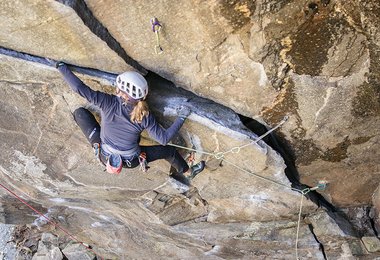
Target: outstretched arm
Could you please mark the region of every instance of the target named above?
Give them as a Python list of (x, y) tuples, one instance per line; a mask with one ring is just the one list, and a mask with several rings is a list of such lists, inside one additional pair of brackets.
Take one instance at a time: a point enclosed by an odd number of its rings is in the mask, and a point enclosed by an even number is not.
[(163, 145), (165, 145), (172, 139), (174, 135), (178, 133), (179, 130), (182, 126), (185, 120), (181, 118), (177, 118), (176, 120), (169, 128), (165, 129), (161, 126), (159, 125), (154, 116), (150, 113), (147, 119), (148, 123), (148, 127), (146, 129), (151, 137), (158, 142)]
[(111, 95), (98, 91), (95, 91), (90, 88), (81, 81), (77, 76), (73, 74), (66, 64), (62, 62), (57, 63), (57, 67), (60, 72), (63, 76), (65, 80), (69, 85), (73, 91), (74, 91), (80, 95), (85, 98), (90, 102), (100, 107), (104, 106), (111, 102)]
[(181, 109), (177, 112), (179, 116), (175, 121), (169, 128), (165, 129), (161, 126), (158, 123), (152, 113), (149, 114), (145, 121), (146, 125), (145, 127), (148, 132), (149, 135), (158, 142), (163, 145), (165, 145), (172, 139), (174, 135), (178, 133), (179, 130), (182, 126), (185, 120), (189, 115), (190, 113), (190, 109), (186, 107), (181, 107)]

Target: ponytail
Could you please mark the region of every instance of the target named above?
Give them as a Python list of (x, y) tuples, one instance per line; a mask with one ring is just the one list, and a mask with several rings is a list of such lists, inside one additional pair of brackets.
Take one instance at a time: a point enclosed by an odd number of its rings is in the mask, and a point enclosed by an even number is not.
[(134, 107), (130, 115), (131, 117), (131, 121), (137, 123), (141, 123), (144, 117), (148, 115), (149, 113), (149, 109), (148, 105), (146, 101), (141, 100), (137, 102), (137, 103)]
[[(149, 108), (147, 102), (143, 100), (140, 100), (136, 103), (135, 103), (134, 107), (131, 113), (130, 114), (130, 118), (132, 122), (137, 123), (141, 123), (144, 117), (148, 115), (149, 115)], [(125, 103), (130, 102), (129, 99), (130, 99), (128, 95), (122, 91), (120, 89), (116, 88), (116, 95), (122, 98)]]

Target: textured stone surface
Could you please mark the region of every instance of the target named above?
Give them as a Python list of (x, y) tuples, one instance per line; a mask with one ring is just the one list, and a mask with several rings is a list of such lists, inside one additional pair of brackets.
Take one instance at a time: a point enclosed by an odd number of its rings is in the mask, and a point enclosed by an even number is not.
[(47, 260), (51, 259), (62, 260), (63, 258), (63, 256), (59, 248), (58, 247), (42, 241), (40, 241), (38, 245), (38, 249), (36, 253), (33, 256), (32, 260)]
[[(226, 259), (230, 258), (239, 259), (296, 259), (295, 244), (295, 238), (297, 223), (290, 221), (277, 221), (275, 222), (263, 222), (241, 223), (219, 224), (208, 225), (205, 223), (193, 223), (175, 226), (177, 230), (191, 234), (213, 245), (213, 249), (207, 252), (207, 257), (216, 256)], [(322, 251), (319, 245), (314, 238), (307, 225), (302, 224), (299, 232), (298, 249), (298, 256), (302, 259), (324, 259)]]
[[(378, 193), (373, 194), (379, 183), (379, 138), (380, 116), (379, 16), (380, 4), (375, 0), (356, 1), (344, 0), (306, 2), (299, 0), (230, 1), (152, 2), (150, 1), (86, 1), (94, 14), (108, 29), (130, 56), (147, 68), (194, 92), (217, 102), (202, 99), (176, 88), (167, 89), (162, 86), (168, 84), (149, 72), (147, 77), (151, 87), (149, 103), (163, 125), (171, 123), (174, 106), (185, 102), (194, 110), (175, 142), (211, 153), (225, 151), (251, 141), (254, 135), (244, 128), (234, 112), (217, 104), (222, 104), (242, 114), (273, 126), (287, 114), (291, 119), (280, 129), (282, 141), (290, 146), (289, 155), (294, 159), (302, 182), (314, 187), (318, 180), (328, 181), (328, 188), (321, 194), (336, 206), (366, 206), (372, 202), (375, 206), (373, 213), (375, 223), (378, 227)], [(196, 153), (196, 160), (207, 160), (207, 169), (193, 180), (194, 187), (183, 189), (168, 178), (168, 162), (154, 162), (146, 175), (133, 170), (111, 178), (100, 168), (82, 134), (72, 121), (70, 111), (87, 103), (71, 92), (53, 68), (0, 56), (0, 103), (2, 154), (0, 161), (1, 180), (17, 190), (28, 202), (75, 233), (104, 258), (142, 258), (211, 259), (294, 258), (294, 238), (300, 195), (283, 187), (256, 178), (250, 173), (256, 173), (289, 187), (290, 183), (284, 175), (285, 166), (281, 157), (262, 142), (226, 154), (224, 162), (208, 154)], [(68, 61), (74, 64), (116, 72), (130, 68), (83, 24), (74, 10), (55, 1), (37, 1), (0, 3), (4, 25), (0, 31), (0, 45), (20, 51)], [(376, 252), (368, 256), (359, 237), (372, 235), (369, 224), (358, 233), (339, 212), (310, 214), (315, 207), (305, 200), (302, 217), (299, 249), (301, 258), (336, 258), (377, 257)], [(6, 223), (30, 223), (32, 218), (19, 213), (24, 207), (2, 195), (0, 217)], [(148, 21), (155, 16), (164, 24), (160, 35), (164, 54), (154, 55), (155, 38)], [(95, 89), (111, 91), (101, 79), (81, 77)], [(40, 228), (49, 226), (44, 219), (39, 218), (32, 223)], [(357, 219), (369, 214), (366, 210), (356, 214)], [(143, 142), (154, 144), (144, 136)]]
[[(181, 86), (201, 95), (206, 96), (236, 110), (245, 112), (252, 117), (258, 114), (262, 106), (268, 106), (275, 97), (275, 92), (268, 83), (267, 76), (262, 65), (249, 57), (246, 43), (249, 33), (250, 17), (254, 14), (256, 6), (254, 1), (190, 1), (173, 4), (169, 1), (152, 2), (148, 1), (141, 1), (137, 4), (133, 1), (125, 0), (86, 1), (92, 11), (118, 40), (127, 52), (142, 65)], [(150, 21), (151, 17), (156, 17), (162, 25), (160, 33), (161, 45), (164, 51), (161, 55), (155, 55), (154, 48), (156, 41), (155, 35), (152, 31)]]
[[(158, 252), (161, 256), (173, 255), (173, 257), (193, 256), (198, 258), (210, 249), (210, 245), (200, 246), (202, 242), (190, 236), (182, 237), (180, 242), (173, 238), (184, 236), (168, 229), (167, 225), (174, 225), (194, 220), (222, 223), (246, 221), (267, 221), (285, 219), (296, 219), (299, 205), (300, 194), (285, 188), (291, 186), (284, 174), (285, 165), (281, 157), (263, 142), (246, 146), (238, 153), (226, 153), (225, 161), (238, 162), (240, 167), (269, 178), (287, 187), (275, 185), (259, 179), (226, 163), (221, 166), (219, 161), (212, 156), (200, 153), (196, 153), (196, 160), (205, 159), (209, 164), (205, 171), (193, 180), (194, 188), (182, 194), (175, 192), (175, 186), (170, 187), (168, 180), (169, 163), (163, 161), (151, 162), (149, 172), (144, 175), (136, 169), (128, 171), (124, 170), (122, 175), (109, 177), (97, 163), (86, 140), (72, 119), (69, 106), (85, 104), (82, 98), (74, 95), (55, 70), (39, 65), (2, 56), (0, 69), (3, 76), (1, 89), (3, 97), (9, 97), (2, 100), (2, 116), (8, 118), (8, 122), (1, 125), (1, 136), (5, 150), (1, 162), (2, 176), (27, 193), (29, 198), (42, 203), (48, 210), (49, 217), (60, 219), (64, 223), (70, 223), (70, 230), (82, 230), (87, 226), (93, 227), (81, 234), (87, 243), (96, 245), (96, 252), (108, 254), (119, 248), (114, 254), (122, 257), (125, 253), (139, 248), (139, 243), (126, 243), (128, 234), (132, 232), (135, 236), (152, 237), (144, 245), (159, 243), (146, 255), (153, 255)], [(180, 132), (182, 143), (188, 146), (211, 153), (225, 151), (237, 146), (244, 145), (252, 141), (245, 133), (250, 133), (245, 127), (239, 126), (234, 114), (217, 104), (204, 102), (189, 118)], [(157, 104), (150, 100), (153, 109), (164, 125), (174, 118), (171, 116), (176, 101), (174, 97), (161, 91), (167, 98), (165, 103), (161, 103), (160, 110), (156, 110)], [(202, 109), (207, 109), (209, 103), (217, 118), (220, 112), (229, 117), (221, 126), (202, 116)], [(105, 90), (95, 78), (82, 78), (94, 88)], [(182, 243), (196, 244), (173, 254), (173, 249)], [(305, 201), (305, 212), (315, 209), (314, 205)], [(153, 91), (152, 96), (158, 102), (162, 98)], [(41, 219), (35, 224), (43, 226), (47, 223)], [(117, 241), (109, 241), (111, 235), (117, 237)], [(144, 137), (144, 143), (154, 143)], [(241, 128), (229, 129), (230, 124)], [(116, 223), (116, 227), (110, 228), (110, 223)], [(98, 241), (100, 233), (105, 240)], [(137, 251), (133, 257), (142, 257)], [(148, 194), (154, 189), (156, 196)], [(152, 225), (157, 227), (148, 232)], [(19, 71), (17, 75), (10, 72)]]
[(318, 239), (318, 240), (324, 247), (324, 251), (328, 259), (334, 259), (340, 257), (344, 259), (355, 259), (356, 256), (365, 254), (365, 250), (359, 238), (357, 238), (354, 230), (349, 226), (344, 227), (343, 225), (339, 226), (337, 222), (330, 217), (326, 212), (321, 211), (315, 214), (310, 215), (306, 217), (306, 222), (310, 223), (313, 228), (313, 232)]
[[(379, 145), (376, 134), (379, 130), (380, 95), (377, 86), (380, 70), (378, 64), (379, 57), (378, 2), (373, 0), (358, 2), (352, 1), (316, 1), (308, 3), (299, 0), (291, 1), (222, 1), (182, 3), (170, 6), (168, 2), (152, 3), (140, 2), (136, 4), (120, 0), (110, 6), (109, 1), (87, 1), (90, 8), (120, 42), (127, 52), (147, 68), (194, 92), (215, 100), (245, 115), (273, 125), (286, 114), (291, 115), (291, 120), (281, 130), (283, 135), (292, 146), (302, 181), (312, 187), (320, 180), (326, 180), (331, 184), (324, 194), (332, 203), (343, 206), (369, 204), (371, 195), (380, 181), (377, 177), (380, 170), (376, 159)], [(154, 54), (155, 36), (148, 26), (151, 17), (156, 17), (162, 22), (161, 43), (165, 53), (159, 55)], [(344, 192), (347, 188), (359, 191), (348, 195)], [(131, 6), (127, 10), (118, 7), (122, 5)], [(361, 171), (360, 181), (353, 181)], [(338, 184), (341, 179), (346, 179), (343, 185)], [(360, 153), (363, 148), (366, 155)]]
[(15, 227), (16, 226), (12, 225), (0, 224), (0, 231), (1, 235), (0, 240), (0, 255), (1, 259), (14, 259), (16, 254), (16, 250), (14, 248), (14, 242), (11, 242)]
[(31, 260), (33, 256), (33, 253), (37, 251), (38, 242), (40, 235), (25, 225), (18, 225), (0, 224), (0, 255), (1, 259), (20, 259)]
[(53, 0), (42, 0), (24, 1), (19, 0), (15, 1), (1, 1), (0, 6), (0, 13), (2, 24), (2, 28), (0, 31), (0, 46), (41, 56), (60, 60), (64, 60), (70, 63), (119, 73), (130, 68), (130, 67), (101, 40), (96, 35), (92, 34), (73, 10)]
[[(274, 87), (278, 85), (281, 89), (272, 105), (262, 111), (263, 120), (275, 123), (286, 113), (292, 115), (289, 122), (281, 129), (283, 135), (292, 147), (302, 182), (312, 186), (320, 180), (329, 181), (328, 189), (323, 193), (334, 205), (348, 206), (368, 204), (378, 182), (379, 165), (377, 161), (379, 143), (378, 138), (379, 124), (379, 94), (376, 86), (379, 73), (376, 39), (377, 30), (373, 24), (378, 20), (373, 13), (378, 5), (375, 1), (368, 1), (358, 4), (352, 1), (317, 1), (306, 4), (294, 0), (292, 4), (284, 5), (278, 10), (268, 10), (264, 8), (270, 3), (263, 4), (261, 17), (262, 27), (256, 28), (265, 40), (261, 41), (262, 49), (253, 49), (251, 54), (263, 59), (264, 64), (271, 62), (278, 65), (263, 65)], [(347, 194), (347, 189), (354, 191)], [(279, 55), (272, 55), (272, 51)]]
[(66, 258), (70, 260), (79, 260), (81, 259), (86, 260), (90, 260), (95, 259), (95, 258), (94, 254), (89, 253), (89, 252), (83, 245), (76, 243), (78, 244), (70, 244), (63, 249), (63, 252)]
[(380, 243), (379, 238), (375, 237), (362, 237), (362, 240), (366, 249), (370, 252), (379, 252), (380, 250)]
[(379, 232), (380, 230), (380, 191), (379, 186), (374, 193), (372, 197), (372, 202), (373, 206), (372, 213), (372, 217), (374, 221), (374, 227), (377, 232)]
[[(165, 161), (152, 162), (150, 171), (144, 175), (137, 170), (132, 170), (127, 174), (111, 178), (105, 174), (92, 157), (90, 149), (73, 121), (64, 99), (66, 93), (70, 91), (57, 73), (55, 72), (56, 79), (49, 82), (41, 82), (30, 87), (24, 84), (15, 86), (10, 78), (3, 89), (5, 97), (14, 91), (19, 93), (17, 103), (11, 103), (11, 98), (3, 106), (8, 109), (14, 107), (19, 110), (14, 119), (10, 117), (15, 122), (2, 127), (9, 133), (13, 133), (21, 136), (26, 140), (15, 147), (11, 142), (4, 144), (10, 147), (5, 154), (7, 158), (13, 158), (13, 161), (6, 160), (3, 165), (14, 178), (23, 178), (30, 181), (37, 188), (50, 195), (57, 195), (60, 189), (73, 187), (77, 184), (96, 185), (142, 191), (156, 189), (167, 180), (167, 174), (162, 169), (168, 169), (168, 165)], [(211, 206), (210, 220), (221, 218), (227, 221), (264, 219), (277, 219), (283, 216), (293, 215), (297, 210), (297, 204), (301, 196), (295, 192), (280, 186), (272, 185), (230, 165), (225, 162), (222, 168), (218, 166), (211, 171), (206, 169), (205, 173), (194, 179), (194, 185), (199, 189), (201, 196), (209, 202)], [(213, 129), (209, 128), (211, 122), (194, 114), (185, 124), (180, 133), (187, 144), (208, 152), (219, 152), (226, 151), (234, 147), (244, 145), (252, 141), (248, 137), (231, 129), (221, 127)], [(227, 162), (239, 162), (238, 166), (290, 187), (290, 184), (283, 173), (285, 166), (280, 156), (264, 144), (264, 148), (257, 145), (251, 145), (244, 148), (238, 153), (231, 153), (224, 155)], [(197, 153), (197, 160), (203, 159), (212, 163), (215, 158)], [(268, 209), (266, 214), (255, 214), (257, 206)], [(54, 183), (56, 178), (63, 178), (64, 182)], [(162, 107), (164, 111), (170, 111), (170, 105)], [(7, 129), (16, 126), (16, 120), (19, 121), (17, 129)], [(53, 183), (53, 185), (45, 186), (44, 181)], [(5, 59), (9, 67), (12, 60)], [(87, 172), (94, 172), (90, 176)], [(26, 82), (32, 81), (29, 77)], [(64, 145), (61, 140), (65, 140)]]

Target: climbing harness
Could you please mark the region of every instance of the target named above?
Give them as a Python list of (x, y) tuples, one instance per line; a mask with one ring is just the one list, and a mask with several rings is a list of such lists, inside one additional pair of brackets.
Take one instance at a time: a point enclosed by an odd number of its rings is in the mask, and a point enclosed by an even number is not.
[(146, 173), (147, 171), (150, 167), (148, 165), (146, 158), (146, 154), (145, 152), (141, 152), (138, 158), (139, 159), (140, 169), (142, 172)]
[(243, 148), (251, 145), (257, 143), (270, 133), (277, 129), (286, 122), (289, 118), (289, 116), (285, 116), (282, 121), (281, 121), (274, 127), (253, 141), (249, 143), (239, 146), (234, 147), (224, 152), (209, 152), (198, 150), (191, 148), (169, 143), (168, 145), (187, 150), (192, 152), (196, 152), (207, 155), (212, 156), (217, 159), (225, 162), (244, 172), (261, 179), (272, 183), (291, 190), (301, 193), (301, 197), (300, 208), (298, 218), (295, 247), (296, 253), (296, 259), (298, 259), (298, 245), (299, 229), (301, 220), (303, 201), (303, 197), (310, 192), (316, 190), (325, 190), (327, 183), (323, 181), (320, 181), (317, 186), (311, 188), (299, 189), (289, 186), (271, 179), (252, 172), (247, 170), (240, 166), (226, 159), (224, 155), (230, 153), (239, 153), (241, 150)]
[(161, 54), (163, 51), (162, 47), (160, 45), (160, 40), (159, 33), (162, 27), (163, 26), (159, 23), (158, 19), (154, 17), (155, 18), (151, 18), (152, 31), (155, 33), (156, 37), (156, 44), (154, 50), (156, 54)]
[(132, 157), (138, 153), (139, 152), (139, 148), (137, 147), (134, 148), (129, 150), (124, 150), (124, 151), (116, 149), (109, 145), (105, 143), (102, 143), (101, 145), (101, 149), (107, 154), (118, 154), (123, 158), (128, 158)]
[(0, 183), (0, 186), (9, 193), (22, 203), (28, 207), (40, 216), (46, 220), (47, 220), (47, 222), (51, 224), (55, 227), (59, 229), (66, 234), (69, 238), (85, 247), (88, 251), (89, 251), (96, 255), (95, 256), (100, 258), (101, 259), (105, 259), (102, 257), (93, 250), (93, 249), (86, 245), (68, 231), (50, 219), (45, 215), (39, 211), (37, 210), (29, 204), (19, 196), (8, 188), (4, 186), (4, 185)]

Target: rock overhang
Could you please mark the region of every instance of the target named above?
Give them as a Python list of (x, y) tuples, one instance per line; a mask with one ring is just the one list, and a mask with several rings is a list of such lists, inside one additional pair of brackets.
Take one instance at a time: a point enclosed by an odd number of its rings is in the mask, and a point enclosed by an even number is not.
[[(249, 175), (249, 171), (264, 175), (290, 187), (290, 183), (283, 173), (285, 165), (280, 155), (274, 151), (262, 141), (245, 147), (238, 153), (229, 152), (224, 159), (235, 162), (248, 171), (246, 172), (237, 169), (232, 166), (217, 166), (223, 162), (215, 154), (241, 146), (253, 141), (257, 136), (242, 125), (237, 115), (231, 110), (209, 100), (198, 97), (187, 91), (176, 88), (172, 83), (161, 80), (158, 84), (153, 84), (148, 101), (157, 116), (170, 121), (174, 118), (164, 114), (165, 110), (170, 112), (179, 105), (186, 103), (192, 108), (193, 113), (182, 128), (180, 134), (185, 146), (201, 151), (195, 155), (197, 160), (204, 159), (213, 165), (212, 169), (208, 169), (194, 180), (194, 185), (198, 186), (201, 195), (208, 200), (216, 200), (212, 203), (214, 208), (222, 210), (223, 206), (217, 204), (222, 201), (232, 211), (237, 201), (242, 202), (241, 209), (250, 207), (253, 213), (255, 206), (270, 203), (264, 207), (278, 207), (283, 212), (272, 215), (276, 218), (289, 214), (293, 216), (298, 209), (295, 202), (299, 201), (300, 195), (293, 191), (289, 190), (284, 191), (283, 187), (270, 188), (261, 180), (257, 181), (254, 177)], [(30, 156), (30, 160), (39, 159), (46, 169), (42, 171), (56, 180), (57, 176), (64, 176), (77, 184), (131, 190), (153, 190), (164, 183), (168, 178), (165, 172), (168, 166), (165, 162), (154, 163), (150, 173), (146, 176), (140, 174), (135, 170), (131, 170), (124, 176), (114, 176), (110, 178), (103, 172), (92, 157), (91, 150), (73, 121), (67, 102), (86, 105), (83, 99), (74, 95), (56, 71), (29, 62), (25, 62), (12, 58), (2, 56), (2, 67), (18, 71), (32, 70), (38, 78), (42, 86), (28, 86), (27, 81), (33, 81), (32, 77), (20, 79), (20, 74), (6, 77), (6, 82), (19, 81), (24, 82), (16, 87), (27, 93), (23, 105), (30, 114), (25, 114), (26, 118), (19, 118), (20, 122), (29, 120), (31, 125), (27, 127), (21, 127), (20, 132), (26, 139), (29, 144), (23, 150), (19, 148), (15, 149), (12, 143), (5, 143), (9, 150), (7, 159), (13, 157), (22, 150), (23, 156)], [(89, 84), (101, 89), (100, 84), (94, 84), (97, 80), (86, 76), (82, 79)], [(35, 99), (42, 100), (41, 107), (37, 108), (33, 103)], [(23, 128), (31, 130), (34, 126), (36, 133), (23, 132)], [(23, 116), (19, 113), (11, 113), (8, 117)], [(38, 143), (33, 144), (36, 140), (37, 132), (39, 137)], [(44, 91), (45, 95), (40, 97), (40, 91)], [(282, 198), (288, 202), (278, 202)], [(46, 72), (37, 73), (38, 69)], [(241, 187), (238, 180), (243, 180)], [(54, 120), (58, 115), (59, 121)], [(49, 76), (43, 79), (44, 74)], [(33, 175), (32, 171), (26, 174)], [(11, 103), (6, 106), (16, 105)], [(46, 122), (46, 114), (49, 118)], [(26, 107), (31, 103), (30, 108)], [(88, 173), (92, 172), (94, 176)], [(26, 163), (22, 164), (27, 167)], [(270, 215), (266, 216), (271, 219)]]

